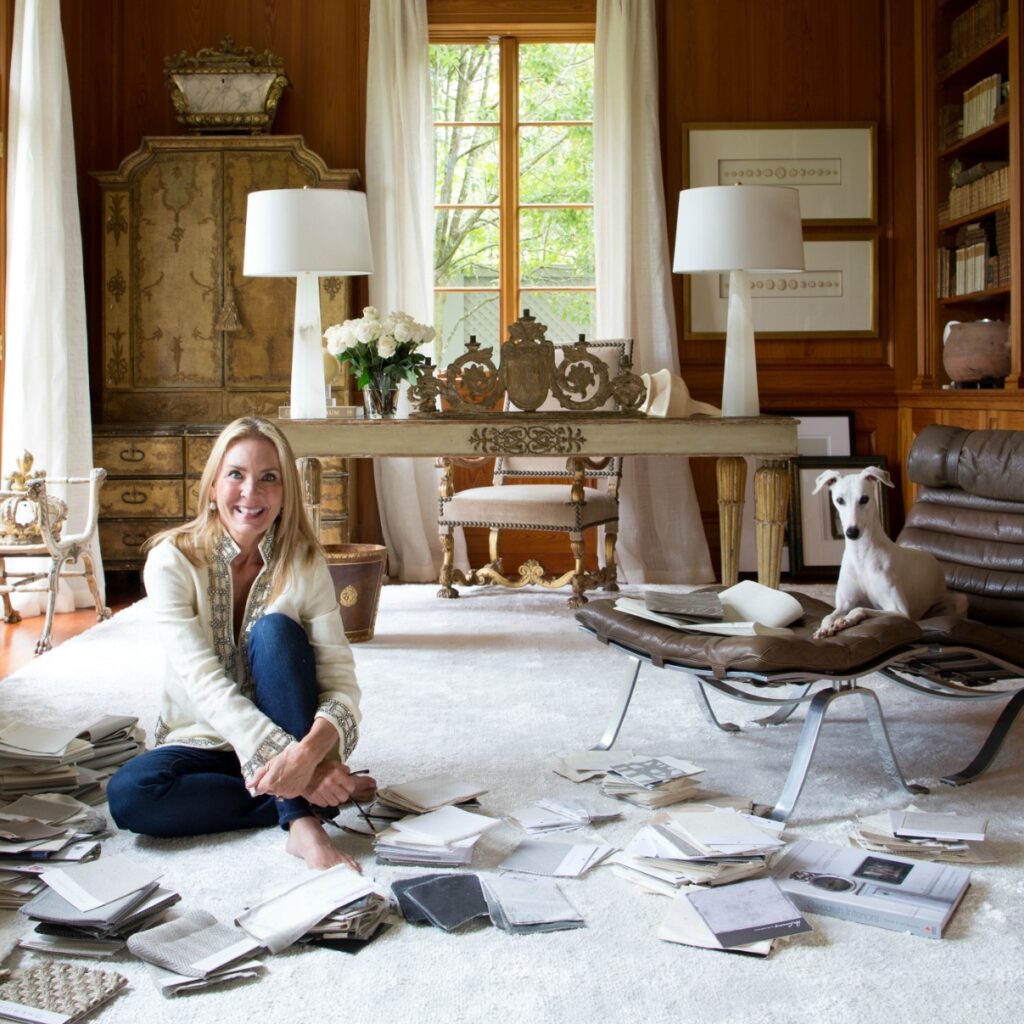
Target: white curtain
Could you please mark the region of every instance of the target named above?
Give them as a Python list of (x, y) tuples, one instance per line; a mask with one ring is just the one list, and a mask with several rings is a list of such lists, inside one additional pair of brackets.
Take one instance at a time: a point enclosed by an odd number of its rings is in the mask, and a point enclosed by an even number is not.
[[(16, 0), (12, 51), (8, 142), (6, 340), (2, 468), (5, 477), (22, 451), (28, 449), (35, 457), (34, 468), (47, 470), (47, 476), (87, 476), (93, 465), (83, 268), (70, 93), (64, 50), (59, 0)], [(65, 531), (76, 532), (84, 527), (88, 487), (77, 486), (69, 496), (71, 509)], [(83, 580), (74, 580), (74, 597), (65, 588), (58, 604), (59, 611), (93, 603)], [(31, 614), (45, 607), (43, 600), (31, 595), (14, 599), (20, 612)], [(7, 564), (10, 570), (23, 572), (32, 559), (18, 559)], [(103, 579), (98, 547), (93, 552), (102, 593)]]
[[(429, 45), (426, 0), (371, 0), (367, 92), (366, 185), (375, 270), (369, 279), (370, 302), (383, 313), (401, 309), (422, 323), (433, 323), (433, 196), (434, 182)], [(375, 459), (374, 469), (377, 497), (385, 541), (389, 549), (390, 573), (403, 581), (423, 582), (437, 579), (441, 560), (437, 529), (439, 474), (430, 459)], [(409, 406), (403, 389), (399, 414), (407, 414)]]
[[(595, 63), (595, 218), (597, 299), (596, 332), (598, 338), (634, 337), (634, 373), (653, 372), (664, 367), (679, 373), (660, 151), (655, 0), (597, 0)], [(635, 457), (624, 460), (618, 558), (629, 583), (708, 582), (714, 578), (688, 460), (672, 457)]]

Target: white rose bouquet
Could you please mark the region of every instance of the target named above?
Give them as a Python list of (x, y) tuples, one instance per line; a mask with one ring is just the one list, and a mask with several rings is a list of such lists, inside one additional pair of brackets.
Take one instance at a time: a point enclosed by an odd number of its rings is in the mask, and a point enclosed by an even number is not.
[(361, 318), (353, 319), (328, 327), (324, 334), (328, 350), (341, 363), (349, 363), (356, 376), (358, 387), (363, 388), (372, 387), (383, 392), (395, 389), (403, 379), (415, 385), (428, 358), (417, 351), (418, 347), (432, 341), (435, 334), (433, 327), (419, 323), (403, 312), (392, 312), (382, 319), (375, 307), (365, 307)]

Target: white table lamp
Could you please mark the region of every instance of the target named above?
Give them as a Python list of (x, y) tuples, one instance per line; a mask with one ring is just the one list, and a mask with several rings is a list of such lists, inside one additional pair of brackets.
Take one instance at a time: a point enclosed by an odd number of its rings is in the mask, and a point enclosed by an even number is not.
[(319, 284), (320, 276), (355, 276), (374, 272), (365, 194), (347, 189), (271, 189), (248, 194), (243, 275), (259, 277), (296, 277), (296, 288), (290, 400), (292, 419), (326, 418)]
[(758, 416), (759, 406), (750, 284), (747, 271), (801, 271), (805, 269), (798, 190), (780, 186), (735, 185), (694, 188), (680, 192), (673, 270), (677, 273), (730, 273), (722, 402), (723, 416)]

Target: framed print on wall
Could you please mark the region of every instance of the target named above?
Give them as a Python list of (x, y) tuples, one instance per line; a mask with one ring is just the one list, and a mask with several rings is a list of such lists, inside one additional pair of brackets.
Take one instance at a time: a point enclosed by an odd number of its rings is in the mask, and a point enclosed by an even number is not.
[[(806, 270), (800, 271), (750, 273), (753, 316), (757, 337), (791, 337), (809, 333), (819, 337), (875, 337), (878, 332), (877, 273), (877, 242), (875, 238), (804, 241)], [(684, 336), (689, 339), (724, 337), (727, 319), (729, 274), (708, 273), (687, 275)]]
[(690, 187), (741, 183), (783, 185), (798, 188), (802, 219), (806, 222), (828, 222), (834, 224), (874, 224), (877, 219), (875, 180), (875, 124), (871, 122), (836, 123), (749, 123), (693, 124), (684, 126), (684, 181)]
[[(790, 507), (790, 575), (794, 578), (836, 579), (842, 558), (845, 542), (836, 510), (826, 490), (812, 494), (816, 479), (824, 470), (835, 469), (845, 474), (872, 466), (887, 469), (886, 456), (876, 456), (818, 457), (814, 456), (798, 457), (790, 461), (792, 480)], [(879, 509), (884, 530), (889, 533), (888, 489), (879, 484)]]

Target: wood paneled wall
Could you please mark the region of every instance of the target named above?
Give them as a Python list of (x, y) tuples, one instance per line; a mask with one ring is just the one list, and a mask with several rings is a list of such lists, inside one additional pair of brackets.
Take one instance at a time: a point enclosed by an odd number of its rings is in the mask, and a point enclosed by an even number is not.
[[(666, 0), (661, 7), (662, 154), (670, 241), (674, 240), (678, 191), (687, 184), (683, 179), (683, 125), (704, 122), (795, 122), (876, 121), (878, 227), (840, 229), (845, 237), (878, 237), (879, 338), (838, 339), (809, 336), (798, 339), (761, 339), (756, 343), (762, 409), (852, 409), (856, 411), (857, 451), (861, 454), (885, 454), (893, 466), (897, 461), (896, 391), (912, 379), (916, 328), (915, 283), (914, 78), (912, 5), (896, 0), (776, 0), (766, 3), (732, 0)], [(723, 341), (683, 340), (684, 280), (675, 278), (675, 300), (683, 374), (696, 397), (719, 404)], [(693, 466), (711, 546), (717, 547), (712, 467), (697, 461)], [(807, 228), (808, 240), (826, 234), (829, 228)]]
[[(879, 236), (879, 339), (762, 340), (757, 343), (763, 408), (855, 408), (859, 451), (897, 457), (896, 391), (912, 378), (915, 337), (914, 223), (915, 217), (913, 129), (914, 93), (912, 4), (894, 0), (658, 0), (662, 102), (663, 163), (670, 242), (682, 176), (682, 125), (695, 122), (750, 121), (875, 121), (878, 125), (878, 227), (850, 231)], [(88, 172), (113, 168), (147, 136), (178, 133), (161, 71), (164, 56), (218, 44), (226, 32), (241, 46), (267, 48), (282, 57), (292, 84), (282, 98), (273, 130), (297, 133), (332, 166), (362, 168), (368, 0), (62, 0), (62, 15), (74, 110), (91, 338), (98, 339), (100, 224), (99, 191)], [(721, 383), (722, 342), (680, 340), (682, 370), (695, 396), (717, 402)], [(711, 476), (703, 466), (694, 464), (711, 541), (717, 545)], [(434, 8), (450, 21), (462, 7), (475, 19), (486, 6), (477, 0), (440, 0)], [(546, 16), (560, 7), (578, 16), (581, 0), (544, 0)], [(365, 523), (372, 508), (372, 488), (363, 486), (360, 510)], [(675, 279), (677, 322), (683, 324), (683, 283)], [(501, 0), (506, 14), (517, 5)]]
[[(180, 134), (163, 77), (163, 59), (184, 50), (191, 54), (204, 47), (218, 47), (226, 34), (232, 35), (236, 47), (267, 49), (282, 58), (290, 84), (282, 96), (273, 128), (274, 133), (303, 135), (309, 147), (323, 157), (329, 167), (363, 169), (368, 0), (60, 0), (74, 118), (85, 262), (94, 409), (99, 393), (101, 210), (99, 188), (89, 172), (113, 169), (148, 136)], [(358, 519), (367, 525), (369, 541), (377, 538), (375, 497), (368, 463), (358, 491)]]

